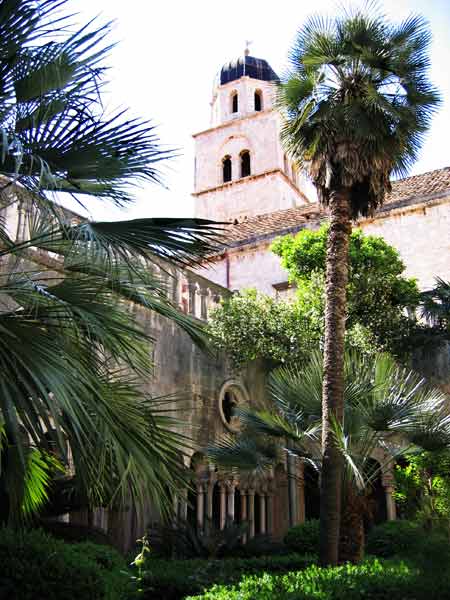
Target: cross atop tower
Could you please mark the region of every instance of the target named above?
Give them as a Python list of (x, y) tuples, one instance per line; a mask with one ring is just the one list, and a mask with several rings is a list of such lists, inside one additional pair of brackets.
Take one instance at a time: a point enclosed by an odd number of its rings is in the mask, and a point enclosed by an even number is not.
[(247, 56), (249, 56), (250, 52), (249, 48), (253, 41), (249, 40), (245, 40), (245, 44), (246, 46), (244, 51), (244, 55)]

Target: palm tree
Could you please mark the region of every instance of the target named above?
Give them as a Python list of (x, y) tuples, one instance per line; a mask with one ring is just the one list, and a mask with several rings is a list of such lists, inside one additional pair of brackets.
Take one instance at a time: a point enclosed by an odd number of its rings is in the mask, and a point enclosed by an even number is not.
[(433, 289), (422, 292), (421, 296), (422, 310), (422, 315), (433, 327), (447, 335), (450, 333), (450, 282), (445, 281), (441, 278), (437, 277), (435, 286)]
[[(442, 392), (429, 386), (415, 373), (397, 365), (389, 355), (380, 354), (374, 359), (354, 352), (345, 354), (344, 367), (344, 389), (345, 411), (343, 428), (336, 420), (333, 424), (333, 434), (344, 460), (342, 495), (342, 526), (340, 532), (339, 558), (341, 562), (348, 560), (356, 562), (362, 558), (364, 549), (364, 534), (363, 519), (370, 511), (370, 491), (375, 480), (396, 457), (419, 447), (431, 451), (441, 450), (450, 446), (450, 420), (445, 406), (449, 398)], [(227, 437), (208, 449), (209, 458), (224, 468), (238, 467), (249, 470), (261, 470), (272, 466), (286, 452), (312, 464), (323, 474), (323, 455), (321, 443), (322, 423), (322, 408), (321, 393), (324, 376), (323, 355), (317, 350), (303, 368), (279, 368), (272, 373), (269, 380), (269, 390), (273, 406), (270, 410), (237, 409), (236, 413), (241, 419), (242, 429), (238, 438)], [(380, 452), (385, 458), (380, 462)], [(379, 463), (374, 466), (375, 456)]]
[(130, 317), (128, 307), (133, 303), (175, 321), (200, 345), (206, 340), (201, 327), (168, 301), (164, 280), (152, 274), (154, 264), (184, 267), (198, 262), (215, 247), (216, 230), (209, 222), (189, 219), (136, 219), (131, 221), (91, 222), (61, 208), (55, 200), (67, 193), (83, 206), (93, 199), (124, 206), (133, 201), (133, 186), (142, 181), (160, 182), (157, 163), (172, 153), (162, 148), (151, 123), (129, 117), (126, 111), (106, 115), (99, 94), (104, 83), (105, 61), (111, 46), (106, 39), (110, 26), (91, 23), (74, 30), (65, 0), (0, 0), (0, 299), (0, 488), (7, 496), (9, 522), (14, 525), (44, 502), (51, 475), (61, 462), (71, 465), (77, 492), (93, 506), (150, 500), (163, 509), (168, 506), (167, 495), (185, 482), (178, 457), (188, 441), (175, 432), (176, 418), (167, 416), (161, 399), (150, 398), (142, 389), (142, 382), (152, 377), (149, 347), (153, 340), (147, 331)]
[(429, 63), (427, 53), (430, 37), (426, 22), (420, 16), (412, 16), (398, 25), (389, 24), (383, 16), (368, 9), (351, 11), (332, 19), (312, 17), (300, 29), (290, 53), (290, 70), (279, 86), (279, 103), (284, 119), (282, 138), (287, 150), (299, 166), (306, 169), (317, 189), (320, 202), (329, 207), (330, 227), (327, 250), (323, 404), (323, 452), (324, 458), (321, 488), (321, 560), (323, 564), (335, 564), (337, 560), (342, 470), (342, 455), (334, 440), (332, 422), (343, 423), (343, 374), (344, 338), (346, 311), (346, 290), (348, 278), (348, 247), (352, 219), (372, 212), (382, 204), (385, 195), (390, 189), (390, 175), (404, 176), (416, 158), (432, 114), (438, 104), (438, 94), (427, 79)]

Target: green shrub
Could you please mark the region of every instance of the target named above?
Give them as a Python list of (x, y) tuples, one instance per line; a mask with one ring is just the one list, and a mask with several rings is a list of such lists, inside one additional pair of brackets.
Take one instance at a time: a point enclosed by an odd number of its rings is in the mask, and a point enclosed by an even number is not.
[(367, 550), (368, 554), (380, 557), (390, 557), (398, 555), (407, 555), (416, 552), (418, 547), (424, 539), (425, 532), (418, 524), (411, 521), (401, 520), (389, 521), (374, 527), (369, 533), (367, 540)]
[(314, 558), (292, 554), (285, 556), (264, 557), (247, 559), (236, 559), (208, 560), (200, 559), (178, 560), (164, 560), (152, 558), (146, 560), (142, 579), (140, 583), (144, 591), (143, 597), (149, 600), (180, 600), (191, 594), (197, 594), (217, 583), (226, 584), (238, 583), (244, 575), (267, 573), (284, 573), (305, 568), (313, 563)]
[(111, 540), (105, 532), (100, 529), (78, 524), (61, 522), (57, 521), (44, 520), (39, 523), (39, 525), (42, 529), (54, 537), (70, 543), (74, 543), (88, 541), (95, 543), (93, 544), (111, 545)]
[(284, 539), (286, 545), (290, 551), (297, 552), (304, 554), (318, 554), (319, 548), (319, 519), (311, 519), (299, 525), (292, 527), (287, 533)]
[(236, 558), (250, 558), (270, 556), (278, 556), (292, 554), (292, 550), (288, 549), (284, 543), (280, 542), (275, 542), (268, 536), (256, 536), (255, 538), (249, 539), (245, 545), (241, 545), (233, 550), (232, 555), (228, 555), (229, 557)]
[(185, 600), (362, 600), (450, 600), (450, 588), (442, 585), (442, 581), (424, 578), (419, 570), (400, 562), (387, 561), (383, 562), (376, 559), (357, 565), (346, 565), (339, 567), (325, 569), (313, 566), (303, 571), (289, 573), (285, 575), (272, 575), (265, 573), (261, 575), (246, 577), (236, 586), (216, 586), (200, 596), (191, 597)]
[(0, 529), (0, 562), (1, 566), (0, 585), (0, 598), (11, 600), (119, 600), (126, 598), (126, 589), (130, 583), (124, 573), (126, 567), (125, 562), (118, 552), (109, 547), (98, 546), (90, 542), (75, 544), (69, 544), (54, 538), (41, 530), (19, 532), (8, 529)]

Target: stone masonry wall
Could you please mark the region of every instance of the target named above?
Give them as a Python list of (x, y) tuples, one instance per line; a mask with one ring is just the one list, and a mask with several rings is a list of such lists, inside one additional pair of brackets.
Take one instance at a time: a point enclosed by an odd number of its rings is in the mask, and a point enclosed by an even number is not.
[[(382, 237), (398, 250), (406, 266), (406, 275), (417, 278), (420, 289), (424, 290), (432, 287), (437, 276), (450, 281), (450, 193), (447, 198), (428, 204), (424, 203), (380, 213), (375, 218), (362, 221), (357, 224), (365, 233)], [(251, 245), (234, 248), (223, 254), (220, 260), (209, 265), (201, 274), (222, 286), (227, 287), (227, 260), (229, 264), (228, 272), (229, 290), (239, 290), (252, 287), (271, 295), (277, 294), (273, 285), (287, 280), (287, 272), (281, 267), (280, 259), (270, 251), (270, 240), (266, 239)], [(309, 227), (318, 226), (312, 223)]]

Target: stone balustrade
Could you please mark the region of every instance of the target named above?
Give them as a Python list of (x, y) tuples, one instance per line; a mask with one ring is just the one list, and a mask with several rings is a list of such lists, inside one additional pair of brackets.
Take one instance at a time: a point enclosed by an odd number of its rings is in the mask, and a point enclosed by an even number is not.
[(210, 311), (219, 305), (221, 300), (231, 295), (229, 290), (199, 275), (188, 269), (182, 270), (172, 271), (170, 276), (172, 280), (171, 289), (171, 301), (184, 312), (202, 321), (207, 321), (209, 317)]

